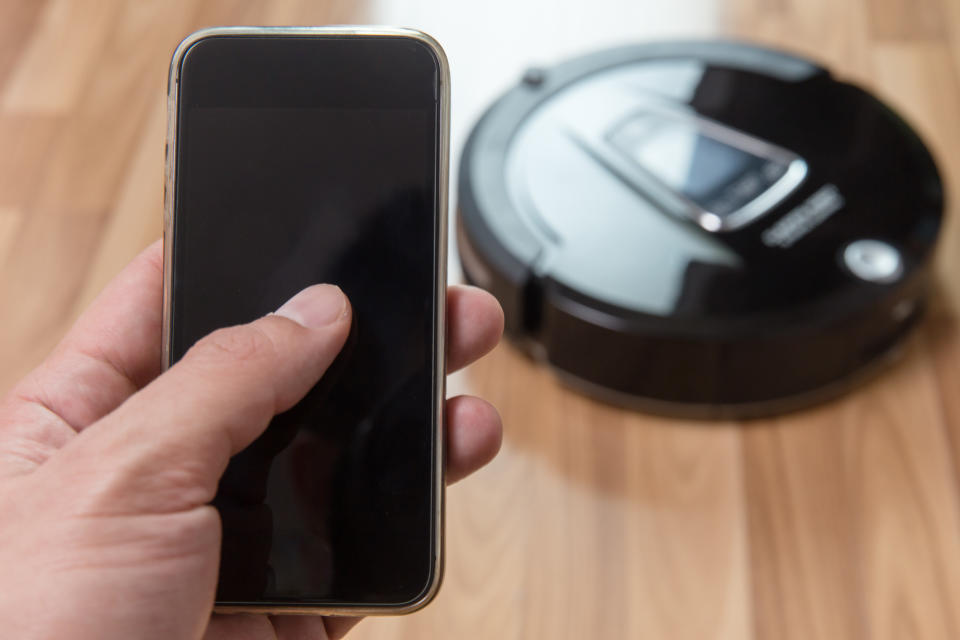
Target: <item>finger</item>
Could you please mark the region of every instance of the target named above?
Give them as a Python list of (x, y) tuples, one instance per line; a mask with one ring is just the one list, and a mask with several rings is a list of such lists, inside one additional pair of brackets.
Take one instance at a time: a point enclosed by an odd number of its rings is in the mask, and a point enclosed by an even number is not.
[(329, 622), (332, 618), (290, 615), (284, 616), (270, 616), (270, 620), (275, 630), (276, 640), (328, 640), (332, 637), (329, 633)]
[(479, 398), (471, 396), (458, 396), (447, 401), (447, 463), (446, 476), (448, 483), (452, 484), (474, 472), (492, 460), (500, 449), (502, 438), (502, 423), (497, 410), (489, 403)]
[(45, 361), (12, 389), (0, 413), (0, 458), (3, 462), (0, 475), (14, 475), (32, 471), (83, 429), (116, 408), (134, 392), (158, 374), (160, 369), (162, 252), (161, 242), (157, 241), (135, 258), (104, 290)]
[[(94, 424), (40, 471), (65, 459), (62, 465), (72, 476), (96, 480), (101, 490), (81, 493), (94, 496), (94, 506), (101, 514), (180, 511), (210, 502), (230, 457), (248, 445), (265, 429), (273, 416), (292, 407), (318, 380), (343, 346), (350, 324), (350, 305), (339, 288), (327, 284), (306, 288), (272, 314), (245, 325), (218, 330), (198, 342), (183, 359), (108, 416)], [(110, 460), (106, 470), (100, 462)]]
[(363, 620), (363, 617), (329, 617), (325, 619), (325, 626), (329, 640), (339, 640), (345, 636), (350, 630)]
[(266, 615), (258, 614), (212, 614), (202, 640), (277, 640), (276, 632), (270, 620)]
[(495, 298), (487, 292), (476, 287), (458, 285), (449, 287), (447, 295), (447, 362), (448, 372), (453, 372), (475, 361), (493, 349), (499, 341), (503, 331), (504, 321), (503, 311)]
[(215, 614), (211, 618), (203, 640), (339, 640), (363, 618), (359, 617), (317, 617), (297, 615), (276, 615), (272, 616), (248, 614), (239, 614), (223, 615)]

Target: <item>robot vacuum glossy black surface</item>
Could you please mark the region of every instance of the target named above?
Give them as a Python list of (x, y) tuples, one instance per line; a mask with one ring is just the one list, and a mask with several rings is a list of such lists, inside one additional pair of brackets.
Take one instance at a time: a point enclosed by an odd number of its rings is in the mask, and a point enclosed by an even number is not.
[(793, 409), (838, 392), (891, 349), (920, 316), (928, 289), (931, 254), (942, 221), (942, 184), (928, 150), (902, 119), (876, 98), (810, 62), (778, 52), (733, 43), (662, 43), (613, 49), (526, 74), (522, 82), (496, 102), (476, 125), (464, 149), (459, 182), (458, 246), (467, 280), (493, 291), (505, 308), (508, 336), (581, 388), (611, 400), (661, 412), (714, 416), (752, 416)]

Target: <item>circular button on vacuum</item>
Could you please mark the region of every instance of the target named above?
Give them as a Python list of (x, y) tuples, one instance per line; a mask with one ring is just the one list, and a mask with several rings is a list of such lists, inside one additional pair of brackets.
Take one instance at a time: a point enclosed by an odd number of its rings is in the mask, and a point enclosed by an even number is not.
[(900, 254), (894, 247), (887, 243), (878, 240), (864, 239), (850, 243), (845, 249), (843, 255), (844, 261), (848, 269), (856, 276), (865, 281), (885, 284), (894, 282), (899, 279), (903, 272), (903, 266)]

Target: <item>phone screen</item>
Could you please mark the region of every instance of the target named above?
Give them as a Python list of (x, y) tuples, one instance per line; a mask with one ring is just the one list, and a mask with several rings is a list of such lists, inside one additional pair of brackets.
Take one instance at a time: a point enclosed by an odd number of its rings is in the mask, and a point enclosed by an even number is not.
[(214, 502), (221, 514), (224, 535), (217, 603), (367, 605), (400, 604), (417, 600), (429, 587), (435, 571), (437, 446), (437, 316), (440, 230), (437, 189), (440, 167), (437, 63), (428, 47), (406, 38), (230, 37), (199, 40), (183, 57), (180, 74), (170, 313), (170, 361), (175, 362), (199, 339), (219, 327), (243, 323), (273, 311), (302, 288), (315, 283), (333, 283), (343, 288), (353, 307), (353, 327), (343, 351), (318, 385), (293, 409), (275, 418), (262, 437), (230, 461)]

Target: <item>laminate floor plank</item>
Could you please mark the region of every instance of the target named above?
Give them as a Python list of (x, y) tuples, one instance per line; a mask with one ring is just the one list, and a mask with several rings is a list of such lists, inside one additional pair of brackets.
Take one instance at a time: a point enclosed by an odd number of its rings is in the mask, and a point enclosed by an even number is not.
[(0, 4), (0, 96), (14, 66), (24, 54), (27, 44), (37, 26), (41, 21), (47, 2), (46, 0), (8, 0)]
[(54, 113), (64, 113), (75, 106), (89, 79), (98, 73), (97, 61), (105, 41), (113, 27), (117, 15), (123, 8), (121, 0), (48, 0), (43, 8), (41, 17), (23, 51), (15, 69), (8, 79), (0, 99), (0, 108), (6, 111), (20, 111)]

